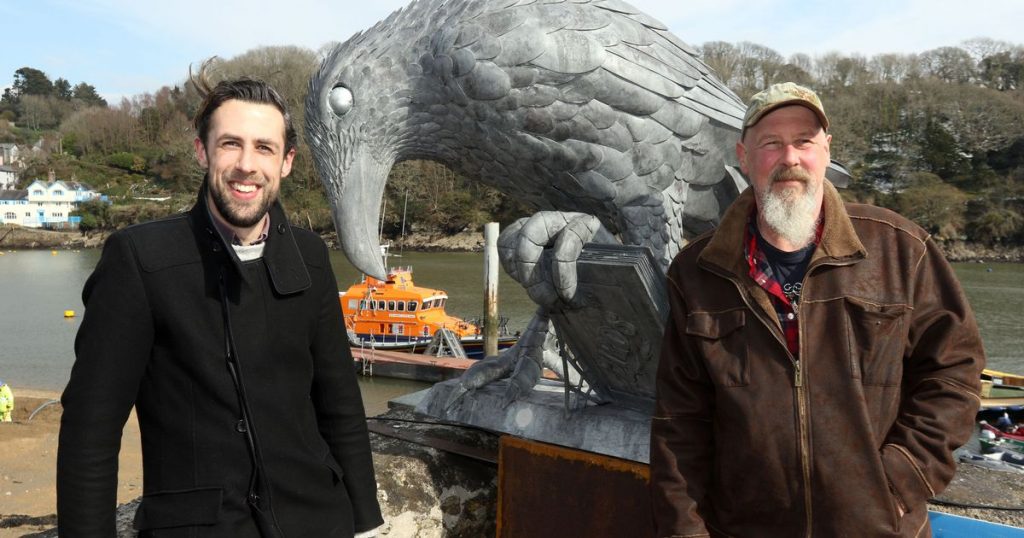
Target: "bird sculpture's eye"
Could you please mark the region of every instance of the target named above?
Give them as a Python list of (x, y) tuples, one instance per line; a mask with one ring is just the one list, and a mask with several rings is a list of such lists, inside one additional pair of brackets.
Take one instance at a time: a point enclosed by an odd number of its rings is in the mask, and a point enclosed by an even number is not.
[(342, 116), (351, 110), (353, 103), (353, 94), (349, 89), (343, 86), (336, 86), (330, 91), (328, 99), (330, 107), (337, 116)]

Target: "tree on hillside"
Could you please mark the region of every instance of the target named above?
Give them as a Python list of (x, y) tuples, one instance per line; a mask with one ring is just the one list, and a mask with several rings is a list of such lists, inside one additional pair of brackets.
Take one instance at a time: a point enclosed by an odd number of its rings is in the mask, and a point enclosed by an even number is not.
[(867, 64), (867, 68), (874, 76), (878, 80), (882, 82), (899, 83), (907, 79), (915, 70), (916, 59), (907, 55), (899, 54), (879, 54), (871, 58)]
[(961, 43), (961, 48), (967, 52), (976, 66), (981, 64), (985, 58), (989, 57), (1013, 50), (1018, 47), (1008, 42), (984, 37), (979, 37), (966, 40)]
[(947, 83), (960, 84), (967, 84), (976, 78), (975, 63), (969, 53), (963, 49), (956, 47), (941, 47), (923, 53), (919, 56), (926, 73), (931, 76)]
[(35, 95), (30, 94), (21, 96), (20, 101), (21, 119), (29, 128), (38, 130), (44, 127), (50, 128), (56, 126), (58, 122), (51, 101), (52, 97)]
[(735, 77), (739, 68), (740, 58), (738, 51), (735, 46), (730, 43), (722, 41), (711, 41), (703, 44), (701, 48), (701, 55), (703, 60), (715, 73), (720, 80), (728, 86), (735, 87)]
[(48, 96), (53, 94), (53, 84), (44, 72), (30, 67), (23, 67), (15, 71), (13, 85), (12, 85), (15, 95), (19, 98), (26, 95)]
[(964, 220), (967, 196), (955, 187), (942, 181), (941, 177), (925, 172), (912, 173), (908, 182), (912, 185), (896, 195), (895, 209), (902, 214), (941, 239), (957, 239), (963, 234)]
[(864, 84), (870, 81), (870, 74), (867, 68), (867, 60), (862, 56), (857, 55), (851, 56), (846, 56), (833, 52), (821, 56), (817, 61), (817, 79), (823, 87), (833, 89)]
[(1024, 50), (1018, 48), (1015, 52), (1005, 51), (985, 57), (980, 63), (980, 78), (984, 84), (993, 89), (1000, 91), (1010, 91), (1024, 88)]
[(107, 106), (107, 102), (97, 93), (95, 88), (93, 85), (82, 82), (74, 86), (72, 93), (73, 98), (81, 101), (88, 106)]
[(933, 173), (942, 178), (949, 180), (962, 177), (969, 172), (969, 157), (963, 150), (959, 142), (940, 117), (929, 116), (921, 134), (920, 147), (920, 166), (925, 170)]
[(53, 88), (53, 95), (58, 98), (65, 101), (69, 100), (74, 96), (70, 82), (63, 78), (58, 78), (54, 81)]
[(108, 154), (119, 152), (131, 152), (136, 148), (135, 139), (135, 121), (128, 110), (120, 107), (113, 108), (103, 107), (89, 107), (74, 112), (61, 125), (60, 130), (66, 141), (65, 150), (77, 156), (85, 156), (93, 153)]

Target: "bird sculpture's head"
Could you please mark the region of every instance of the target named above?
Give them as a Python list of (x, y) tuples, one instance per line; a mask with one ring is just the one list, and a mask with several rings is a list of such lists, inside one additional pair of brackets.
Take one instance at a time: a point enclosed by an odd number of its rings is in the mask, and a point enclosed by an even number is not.
[(372, 28), (335, 47), (324, 60), (310, 82), (306, 106), (306, 136), (311, 147), (316, 167), (326, 189), (339, 237), (347, 256), (362, 271), (378, 278), (386, 276), (376, 235), (376, 224), (387, 175), (402, 154), (410, 102), (409, 95), (410, 66), (394, 56), (388, 46), (387, 37), (397, 27), (409, 23), (406, 10), (397, 12)]
[(325, 58), (310, 82), (306, 105), (306, 133), (318, 172), (327, 192), (344, 252), (352, 263), (366, 274), (384, 277), (376, 231), (381, 200), (388, 174), (395, 163), (410, 159), (434, 160), (459, 169), (460, 146), (449, 133), (461, 129), (460, 118), (465, 116), (465, 110), (450, 106), (454, 101), (466, 105), (466, 95), (452, 95), (453, 85), (446, 85), (460, 68), (446, 51), (453, 49), (458, 35), (458, 21), (478, 14), (487, 3), (470, 0), (417, 0), (365, 31), (336, 46)]

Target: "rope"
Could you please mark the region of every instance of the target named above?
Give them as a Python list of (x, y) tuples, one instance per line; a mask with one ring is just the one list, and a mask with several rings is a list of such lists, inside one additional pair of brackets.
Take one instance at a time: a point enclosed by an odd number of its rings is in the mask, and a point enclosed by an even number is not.
[(53, 399), (43, 403), (39, 406), (29, 415), (28, 419), (29, 423), (36, 415), (38, 413), (44, 408), (56, 403), (60, 403), (60, 399)]
[(940, 506), (946, 506), (962, 508), (978, 509), (1004, 511), (1024, 511), (1024, 506), (1018, 507), (1006, 507), (1000, 506), (958, 502), (938, 499), (931, 499), (927, 502)]

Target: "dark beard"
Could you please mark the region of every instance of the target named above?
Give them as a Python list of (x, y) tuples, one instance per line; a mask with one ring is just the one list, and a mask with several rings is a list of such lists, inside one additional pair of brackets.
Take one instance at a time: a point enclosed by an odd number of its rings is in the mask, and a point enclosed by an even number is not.
[(248, 228), (253, 226), (260, 222), (267, 213), (274, 200), (269, 197), (263, 199), (258, 211), (255, 212), (250, 216), (241, 215), (232, 208), (224, 192), (210, 187), (210, 192), (215, 206), (222, 218), (229, 224), (238, 228)]

